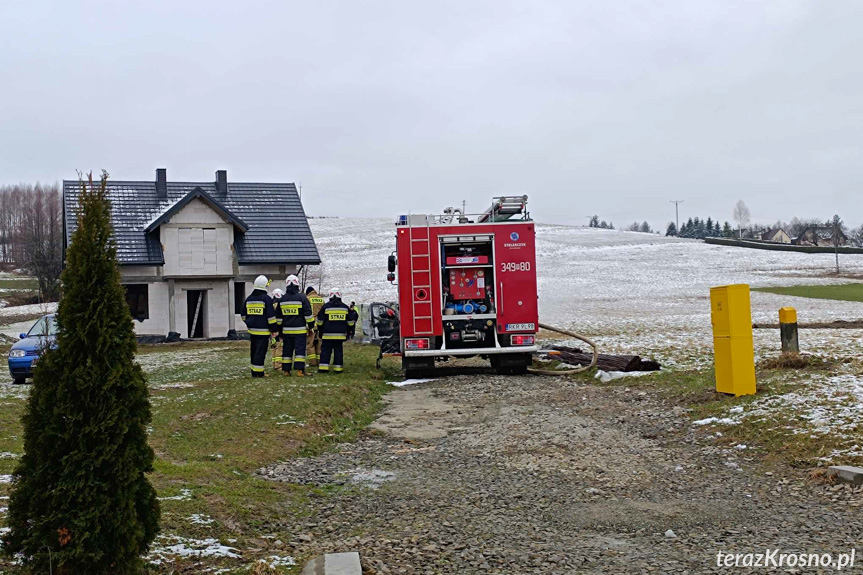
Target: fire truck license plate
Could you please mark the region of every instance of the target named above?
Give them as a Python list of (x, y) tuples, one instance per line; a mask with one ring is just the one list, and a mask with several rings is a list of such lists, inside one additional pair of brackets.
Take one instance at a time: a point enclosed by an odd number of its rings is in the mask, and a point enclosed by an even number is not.
[(506, 331), (535, 331), (535, 323), (521, 323), (519, 324), (506, 324)]

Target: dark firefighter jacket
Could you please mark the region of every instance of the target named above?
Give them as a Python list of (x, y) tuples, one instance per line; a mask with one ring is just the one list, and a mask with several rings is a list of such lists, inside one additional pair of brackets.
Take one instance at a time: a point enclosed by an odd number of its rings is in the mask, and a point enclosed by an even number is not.
[(272, 300), (265, 290), (260, 289), (256, 289), (246, 298), (241, 318), (246, 323), (249, 335), (268, 336), (273, 332), (277, 332), (278, 328)]
[(347, 336), (348, 327), (355, 325), (358, 315), (339, 299), (332, 299), (323, 305), (317, 316), (317, 326), (323, 340), (345, 340)]
[(297, 292), (295, 293), (285, 293), (279, 302), (276, 312), (276, 317), (281, 320), (281, 330), (283, 335), (302, 335), (307, 333), (309, 329), (313, 327), (314, 319), (309, 301), (303, 294)]

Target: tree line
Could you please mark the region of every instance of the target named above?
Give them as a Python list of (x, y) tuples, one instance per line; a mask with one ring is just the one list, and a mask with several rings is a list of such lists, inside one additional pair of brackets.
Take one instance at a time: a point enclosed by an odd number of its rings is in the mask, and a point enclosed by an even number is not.
[(710, 217), (703, 221), (700, 217), (689, 218), (678, 230), (674, 222), (669, 223), (666, 232), (666, 236), (671, 236), (687, 238), (702, 239), (709, 237), (732, 237), (734, 232), (729, 222), (722, 224)]
[(589, 223), (589, 227), (593, 228), (610, 229), (615, 229), (615, 228), (612, 222), (607, 222), (604, 220), (600, 220), (598, 215), (594, 215), (590, 217)]
[(36, 277), (39, 285), (40, 298), (44, 301), (55, 301), (59, 295), (59, 278), (62, 271), (63, 230), (62, 213), (62, 195), (58, 184), (47, 185), (36, 183), (35, 185), (23, 184), (0, 186), (0, 263), (7, 269), (21, 268), (27, 273)]

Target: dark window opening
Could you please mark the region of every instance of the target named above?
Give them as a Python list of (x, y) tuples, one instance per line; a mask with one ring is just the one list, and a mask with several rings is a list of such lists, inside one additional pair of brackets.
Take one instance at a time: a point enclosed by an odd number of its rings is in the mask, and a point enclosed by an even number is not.
[(206, 312), (207, 308), (206, 301), (206, 290), (187, 290), (187, 311), (188, 337), (191, 339), (204, 337), (204, 324), (206, 320)]
[(139, 321), (149, 319), (148, 294), (148, 284), (130, 284), (124, 286), (126, 293), (126, 301), (133, 318)]
[(244, 314), (244, 306), (246, 297), (245, 292), (245, 282), (234, 282), (234, 302), (235, 314)]

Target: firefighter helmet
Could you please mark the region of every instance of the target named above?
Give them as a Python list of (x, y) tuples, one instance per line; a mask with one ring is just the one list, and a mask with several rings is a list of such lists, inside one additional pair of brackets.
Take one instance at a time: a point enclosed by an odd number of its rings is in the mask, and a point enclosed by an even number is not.
[(299, 278), (295, 275), (290, 275), (286, 277), (285, 283), (286, 287), (289, 286), (295, 286), (299, 289), (300, 283)]
[(341, 291), (340, 290), (336, 288), (332, 288), (329, 292), (329, 298), (332, 299), (334, 298), (341, 299), (342, 295)]
[(283, 290), (279, 289), (280, 288), (275, 288), (273, 291), (273, 297), (277, 298), (281, 298), (284, 294)]
[(268, 278), (264, 275), (259, 275), (254, 281), (254, 289), (266, 289), (270, 282), (269, 282)]

